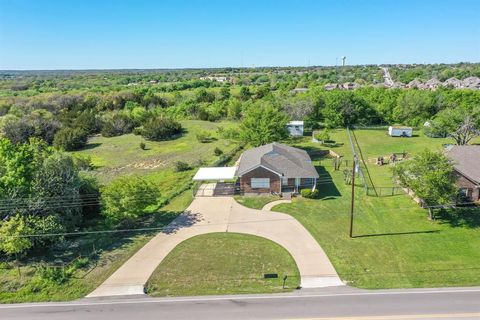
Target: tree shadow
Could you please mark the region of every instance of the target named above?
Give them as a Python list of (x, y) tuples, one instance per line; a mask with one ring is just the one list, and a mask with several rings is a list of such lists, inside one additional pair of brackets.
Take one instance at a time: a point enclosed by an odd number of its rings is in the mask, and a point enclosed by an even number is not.
[(391, 236), (406, 235), (423, 234), (427, 234), (438, 233), (441, 231), (439, 230), (430, 230), (426, 231), (420, 231), (402, 232), (390, 233), (372, 234), (362, 235), (358, 235), (352, 236), (355, 238), (363, 238), (372, 237)]
[(196, 213), (189, 211), (185, 211), (163, 229), (163, 233), (168, 234), (176, 233), (178, 231), (183, 228), (187, 228), (192, 226), (196, 223), (202, 220), (202, 216), (200, 213)]
[(437, 212), (435, 216), (442, 224), (447, 224), (452, 227), (459, 227), (476, 228), (480, 227), (480, 206), (472, 206), (470, 207), (460, 207), (448, 209), (442, 209)]
[(101, 143), (88, 143), (80, 150), (89, 150), (94, 149), (101, 146), (103, 144)]

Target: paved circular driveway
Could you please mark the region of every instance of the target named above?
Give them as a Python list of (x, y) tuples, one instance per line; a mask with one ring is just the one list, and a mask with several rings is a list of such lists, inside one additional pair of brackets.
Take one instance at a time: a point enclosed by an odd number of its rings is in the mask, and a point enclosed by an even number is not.
[(172, 222), (165, 231), (160, 232), (87, 297), (95, 297), (121, 295), (143, 294), (145, 284), (155, 269), (175, 246), (187, 239), (197, 235), (215, 232), (235, 232), (255, 235), (269, 239), (279, 244), (289, 251), (297, 264), (301, 277), (301, 287), (308, 288), (334, 286), (343, 285), (327, 256), (317, 242), (299, 222), (291, 216), (286, 214), (247, 208), (239, 204), (231, 197), (196, 197), (185, 213), (181, 215)]

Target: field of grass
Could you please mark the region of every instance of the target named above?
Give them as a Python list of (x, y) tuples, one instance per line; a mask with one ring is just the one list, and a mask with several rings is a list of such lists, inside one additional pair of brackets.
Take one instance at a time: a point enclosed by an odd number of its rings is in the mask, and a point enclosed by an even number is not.
[[(291, 291), (299, 285), (300, 280), (298, 270), (292, 257), (285, 249), (269, 240), (255, 236), (231, 233), (213, 233), (194, 237), (183, 242), (174, 249), (157, 268), (149, 280), (147, 286), (147, 294), (154, 296), (169, 296), (254, 293), (267, 293)], [(264, 279), (264, 273), (277, 273), (279, 277), (275, 279)], [(284, 274), (288, 276), (285, 289), (282, 288)]]
[[(424, 135), (421, 130), (414, 130), (414, 136), (410, 138), (390, 137), (386, 130), (375, 130), (359, 129), (353, 131), (356, 137), (374, 185), (378, 187), (393, 186), (390, 165), (379, 166), (375, 164), (376, 158), (383, 156), (387, 161), (392, 153), (399, 153), (406, 152), (407, 157), (411, 157), (426, 149), (441, 151), (444, 144), (452, 144), (455, 142), (450, 138), (430, 138)], [(331, 139), (344, 144), (330, 149), (350, 160), (352, 159), (352, 155), (351, 148), (346, 130), (342, 129), (330, 130)], [(480, 143), (480, 137), (471, 142), (474, 143)]]
[[(366, 195), (362, 188), (357, 188), (353, 240), (348, 237), (349, 228), (350, 186), (344, 183), (342, 170), (334, 171), (330, 161), (322, 161), (323, 166), (317, 167), (320, 173), (332, 176), (333, 183), (319, 185), (321, 200), (297, 199), (291, 204), (283, 204), (276, 206), (274, 210), (289, 213), (297, 219), (311, 232), (327, 253), (342, 279), (347, 280), (350, 285), (365, 288), (387, 288), (461, 286), (480, 285), (480, 250), (480, 209), (469, 209), (436, 213), (439, 217), (434, 221), (427, 220), (427, 212), (416, 205), (409, 196), (403, 195), (388, 197), (372, 197)], [(371, 133), (370, 140), (357, 130), (357, 136), (364, 152), (369, 154), (388, 153), (404, 147), (407, 152), (414, 153), (428, 146), (428, 138), (394, 139), (395, 143), (391, 144), (383, 143), (386, 138), (380, 133)], [(347, 136), (340, 132), (335, 132), (335, 139), (343, 140)], [(315, 148), (315, 144), (304, 142), (303, 147)], [(416, 141), (423, 141), (423, 146), (411, 146)], [(375, 178), (381, 181), (382, 174), (378, 174)], [(346, 146), (342, 146), (343, 150), (348, 158)]]
[[(109, 138), (97, 136), (91, 138), (85, 149), (75, 152), (75, 154), (90, 157), (94, 166), (96, 166), (95, 174), (101, 182), (106, 183), (118, 176), (128, 174), (134, 174), (147, 175), (167, 169), (171, 169), (176, 161), (186, 162), (193, 166), (198, 166), (204, 163), (211, 163), (218, 158), (214, 153), (214, 149), (218, 147), (225, 153), (232, 151), (238, 144), (232, 141), (220, 138), (216, 133), (217, 127), (224, 127), (235, 126), (230, 122), (222, 122), (216, 123), (197, 120), (186, 120), (181, 122), (186, 132), (178, 138), (166, 141), (147, 141), (140, 136), (130, 134)], [(202, 131), (210, 131), (215, 138), (213, 142), (206, 143), (199, 143), (195, 135)], [(146, 144), (147, 149), (143, 151), (140, 147), (141, 141)]]
[(281, 198), (277, 196), (270, 195), (266, 195), (264, 196), (235, 196), (235, 200), (241, 204), (247, 207), (257, 209), (261, 209), (267, 204), (273, 201), (280, 200)]
[[(55, 260), (50, 256), (41, 255), (41, 260), (32, 258), (30, 263), (18, 267), (13, 263), (0, 263), (0, 303), (9, 303), (41, 301), (62, 301), (82, 298), (92, 291), (112, 274), (117, 269), (152, 238), (156, 234), (155, 230), (150, 232), (118, 233), (104, 233), (81, 236), (71, 239), (67, 239), (62, 257), (55, 256)], [(161, 227), (167, 224), (187, 207), (192, 200), (192, 191), (189, 189), (177, 196), (158, 213), (138, 227)], [(72, 256), (77, 257), (88, 258), (86, 265), (79, 268), (67, 279), (54, 278), (42, 276), (38, 269), (44, 262), (50, 266), (57, 265), (60, 269), (62, 261), (70, 261)], [(66, 264), (65, 269), (70, 268), (72, 264)]]

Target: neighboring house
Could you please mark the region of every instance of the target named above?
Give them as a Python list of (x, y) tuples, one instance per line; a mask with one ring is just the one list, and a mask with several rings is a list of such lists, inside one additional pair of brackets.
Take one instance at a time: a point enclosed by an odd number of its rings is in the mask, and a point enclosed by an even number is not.
[(413, 129), (412, 127), (398, 126), (391, 126), (388, 128), (388, 132), (390, 136), (395, 137), (412, 137), (413, 133)]
[(240, 158), (239, 165), (236, 175), (239, 179), (241, 193), (255, 193), (253, 194), (266, 193), (298, 192), (303, 188), (315, 188), (317, 180), (319, 176), (306, 151), (278, 143), (272, 143), (245, 151)]
[(294, 94), (301, 93), (309, 92), (307, 91), (310, 89), (306, 88), (295, 88), (290, 91), (290, 92)]
[(456, 145), (450, 147), (446, 150), (446, 154), (454, 163), (454, 167), (457, 177), (457, 184), (462, 194), (472, 201), (480, 201), (480, 145), (468, 145), (460, 146)]
[(290, 121), (286, 126), (290, 136), (298, 137), (299, 136), (303, 136), (304, 130), (304, 122), (302, 121)]

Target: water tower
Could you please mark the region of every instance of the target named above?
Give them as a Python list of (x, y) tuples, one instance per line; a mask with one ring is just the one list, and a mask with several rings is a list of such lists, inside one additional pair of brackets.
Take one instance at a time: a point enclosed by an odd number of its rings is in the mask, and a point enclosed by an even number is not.
[(345, 66), (346, 58), (346, 56), (343, 56), (341, 57), (342, 61), (342, 66)]

